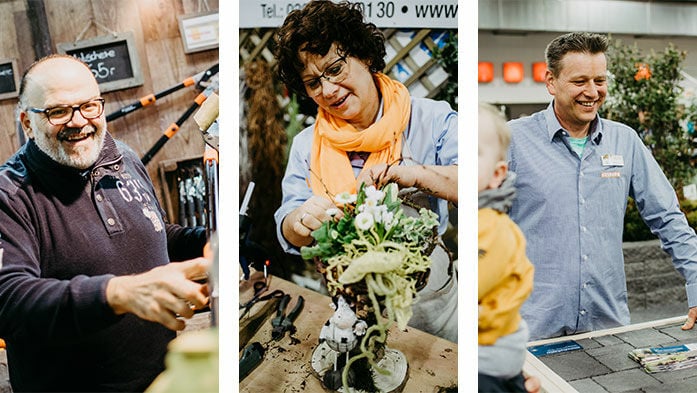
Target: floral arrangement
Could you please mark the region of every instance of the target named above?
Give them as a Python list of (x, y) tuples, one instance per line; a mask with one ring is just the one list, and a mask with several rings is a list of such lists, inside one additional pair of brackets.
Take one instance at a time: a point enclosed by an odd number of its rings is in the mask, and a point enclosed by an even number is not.
[(368, 321), (368, 329), (360, 344), (361, 353), (350, 359), (344, 371), (344, 384), (346, 387), (346, 372), (352, 362), (362, 358), (367, 358), (371, 366), (379, 372), (385, 372), (376, 365), (376, 346), (385, 344), (387, 331), (395, 321), (402, 331), (412, 315), (411, 307), (417, 296), (417, 291), (425, 282), (431, 263), (429, 255), (437, 239), (438, 216), (433, 212), (424, 208), (418, 209), (418, 216), (407, 215), (398, 194), (398, 185), (390, 182), (381, 189), (371, 186), (361, 186), (357, 194), (342, 193), (335, 196), (337, 207), (327, 211), (334, 219), (328, 221), (312, 233), (316, 244), (300, 249), (303, 259), (315, 260), (318, 271), (325, 276), (329, 293), (333, 297), (341, 295), (355, 305), (357, 317)]

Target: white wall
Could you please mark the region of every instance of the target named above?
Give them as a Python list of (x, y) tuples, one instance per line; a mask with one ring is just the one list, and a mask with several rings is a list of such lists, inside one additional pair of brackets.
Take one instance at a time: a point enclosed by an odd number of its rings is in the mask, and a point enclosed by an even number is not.
[[(540, 32), (499, 34), (491, 31), (480, 30), (478, 36), (478, 61), (491, 61), (495, 66), (494, 81), (490, 83), (479, 83), (478, 90), (480, 101), (503, 104), (537, 104), (548, 103), (551, 99), (543, 83), (537, 83), (532, 80), (532, 62), (544, 61), (544, 51), (548, 43), (563, 32)], [(632, 45), (636, 42), (639, 48), (646, 53), (652, 49), (661, 53), (671, 42), (680, 50), (687, 51), (687, 56), (683, 64), (684, 71), (697, 79), (697, 37), (638, 37), (612, 34), (612, 39), (620, 39), (623, 43)], [(520, 84), (508, 84), (502, 80), (502, 64), (506, 61), (515, 61), (522, 62), (525, 66), (525, 79)], [(685, 81), (686, 93), (694, 96), (697, 89), (697, 83), (690, 81)]]

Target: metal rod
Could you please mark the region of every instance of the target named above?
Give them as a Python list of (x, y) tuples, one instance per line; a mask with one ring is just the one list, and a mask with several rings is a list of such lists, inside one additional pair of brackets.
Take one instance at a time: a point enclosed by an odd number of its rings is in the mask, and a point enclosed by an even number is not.
[(255, 182), (250, 182), (246, 191), (240, 210), (239, 214), (242, 215), (246, 215), (247, 213), (249, 203), (255, 186)]

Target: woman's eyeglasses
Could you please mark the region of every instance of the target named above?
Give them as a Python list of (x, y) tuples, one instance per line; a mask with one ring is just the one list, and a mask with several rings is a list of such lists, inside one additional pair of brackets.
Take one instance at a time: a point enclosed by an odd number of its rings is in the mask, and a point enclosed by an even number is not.
[(102, 98), (97, 98), (75, 106), (64, 105), (48, 108), (28, 108), (29, 111), (36, 113), (41, 113), (46, 116), (50, 124), (55, 125), (64, 125), (71, 121), (77, 109), (85, 119), (93, 119), (98, 117), (103, 113), (105, 100)]
[(317, 77), (303, 81), (307, 94), (312, 97), (319, 95), (322, 91), (322, 85), (321, 80), (324, 79), (332, 83), (340, 83), (345, 80), (349, 73), (349, 66), (346, 57), (342, 56), (332, 63)]

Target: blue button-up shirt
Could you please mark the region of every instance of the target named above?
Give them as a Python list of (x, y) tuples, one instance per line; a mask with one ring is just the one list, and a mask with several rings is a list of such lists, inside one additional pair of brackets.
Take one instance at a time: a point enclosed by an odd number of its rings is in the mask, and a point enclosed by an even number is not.
[(552, 103), (544, 110), (527, 117), (510, 121), (512, 137), (509, 153), (510, 169), (517, 174), (517, 196), (509, 215), (522, 228), (527, 240), (527, 255), (535, 266), (534, 289), (521, 311), (530, 328), (531, 340), (602, 329), (630, 323), (622, 247), (623, 224), (628, 195), (634, 199), (643, 218), (653, 233), (659, 237), (665, 250), (671, 254), (675, 268), (685, 277), (689, 307), (697, 305), (697, 237), (681, 212), (675, 192), (650, 152), (633, 129), (625, 125), (597, 117), (591, 125), (589, 140), (581, 158), (570, 147), (568, 135), (555, 116)]

